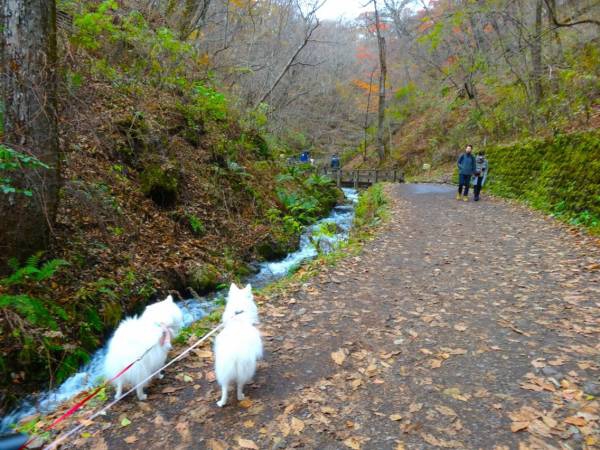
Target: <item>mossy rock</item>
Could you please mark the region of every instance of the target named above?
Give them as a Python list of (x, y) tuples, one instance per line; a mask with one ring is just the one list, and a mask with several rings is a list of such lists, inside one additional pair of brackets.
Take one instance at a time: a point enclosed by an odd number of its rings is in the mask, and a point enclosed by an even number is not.
[(200, 294), (204, 294), (215, 290), (222, 280), (221, 274), (217, 268), (213, 264), (206, 263), (194, 267), (188, 272), (187, 282), (190, 287)]
[(147, 166), (142, 172), (140, 176), (141, 186), (142, 192), (149, 197), (158, 205), (162, 207), (168, 207), (173, 206), (176, 202), (178, 197), (179, 181), (179, 173), (175, 168), (169, 165), (164, 165), (152, 164)]
[(283, 258), (298, 248), (298, 239), (292, 239), (289, 237), (285, 237), (277, 238), (271, 235), (268, 239), (256, 245), (255, 250), (260, 258), (267, 261), (275, 261)]

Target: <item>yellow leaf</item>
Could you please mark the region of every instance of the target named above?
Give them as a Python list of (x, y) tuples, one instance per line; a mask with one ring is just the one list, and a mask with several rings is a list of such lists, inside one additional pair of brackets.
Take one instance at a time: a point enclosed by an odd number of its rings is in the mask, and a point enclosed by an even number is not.
[(303, 431), (305, 426), (303, 421), (295, 417), (292, 417), (291, 422), (291, 428), (294, 433), (298, 435), (299, 434)]
[(250, 408), (252, 405), (252, 401), (251, 399), (246, 397), (247, 398), (245, 398), (239, 402), (239, 405), (244, 408)]
[(344, 349), (339, 349), (338, 351), (331, 353), (331, 357), (337, 365), (342, 365), (346, 358), (346, 355)]
[(393, 414), (389, 416), (389, 419), (393, 421), (398, 421), (402, 420), (402, 416), (399, 414)]
[(358, 439), (354, 437), (351, 437), (347, 439), (342, 442), (348, 447), (355, 450), (360, 450), (361, 448), (361, 443)]
[(466, 331), (467, 327), (465, 324), (458, 324), (454, 325), (454, 327), (455, 330), (463, 332)]

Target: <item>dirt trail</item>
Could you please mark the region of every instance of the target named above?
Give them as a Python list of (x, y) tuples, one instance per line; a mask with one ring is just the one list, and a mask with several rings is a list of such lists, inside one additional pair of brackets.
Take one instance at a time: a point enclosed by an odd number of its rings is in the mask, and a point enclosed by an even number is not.
[[(460, 448), (464, 449), (591, 448), (598, 445), (600, 381), (600, 249), (593, 239), (571, 234), (563, 227), (537, 213), (496, 200), (468, 203), (454, 201), (451, 188), (432, 185), (397, 185), (389, 189), (393, 200), (391, 218), (359, 257), (351, 257), (261, 307), (266, 354), (253, 385), (246, 390), (250, 400), (239, 404), (233, 399), (225, 409), (216, 408), (219, 391), (211, 370), (210, 347), (177, 365), (149, 389), (149, 402), (126, 401), (88, 430), (92, 435), (74, 442), (79, 447), (98, 449), (217, 449), (232, 448), (389, 449)], [(132, 424), (120, 426), (125, 416)]]

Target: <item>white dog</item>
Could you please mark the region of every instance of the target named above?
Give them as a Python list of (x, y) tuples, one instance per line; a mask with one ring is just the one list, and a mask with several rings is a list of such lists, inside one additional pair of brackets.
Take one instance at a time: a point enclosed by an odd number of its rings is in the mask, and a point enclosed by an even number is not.
[[(169, 296), (166, 300), (154, 304), (147, 307), (142, 316), (124, 319), (119, 325), (108, 345), (108, 350), (104, 365), (104, 374), (107, 379), (111, 379), (115, 376), (129, 364), (141, 357), (141, 360), (136, 363), (113, 382), (116, 387), (116, 398), (121, 398), (123, 386), (127, 385), (136, 386), (165, 364), (168, 353), (171, 348), (171, 340), (179, 331), (182, 325), (183, 316), (181, 311)], [(136, 388), (137, 398), (142, 401), (148, 399), (143, 389), (151, 380), (148, 380)], [(162, 379), (162, 373), (157, 376)]]
[(146, 307), (140, 319), (147, 322), (166, 325), (170, 330), (173, 337), (176, 337), (183, 326), (183, 314), (180, 308), (175, 304), (171, 295), (169, 295), (165, 300), (150, 305)]
[(251, 285), (247, 285), (244, 289), (240, 289), (233, 283), (230, 289), (222, 319), (224, 327), (215, 340), (214, 352), (215, 356), (215, 369), (217, 380), (221, 387), (222, 393), (221, 399), (216, 404), (222, 408), (227, 402), (229, 384), (233, 383), (237, 384), (237, 400), (244, 400), (243, 388), (252, 378), (256, 370), (257, 360), (261, 358), (263, 350), (260, 334), (255, 325), (258, 325), (258, 312), (253, 300)]

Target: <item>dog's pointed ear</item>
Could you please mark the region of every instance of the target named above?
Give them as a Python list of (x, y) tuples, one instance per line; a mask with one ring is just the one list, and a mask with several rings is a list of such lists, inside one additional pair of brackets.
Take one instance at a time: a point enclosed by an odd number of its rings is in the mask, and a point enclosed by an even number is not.
[(166, 299), (165, 300), (165, 301), (173, 303), (171, 302), (173, 302), (173, 298), (172, 295), (168, 295)]
[(244, 290), (250, 293), (252, 292), (252, 287), (250, 283), (249, 283), (245, 286)]
[(230, 294), (234, 293), (238, 291), (239, 291), (239, 289), (235, 283), (231, 283), (229, 291)]

